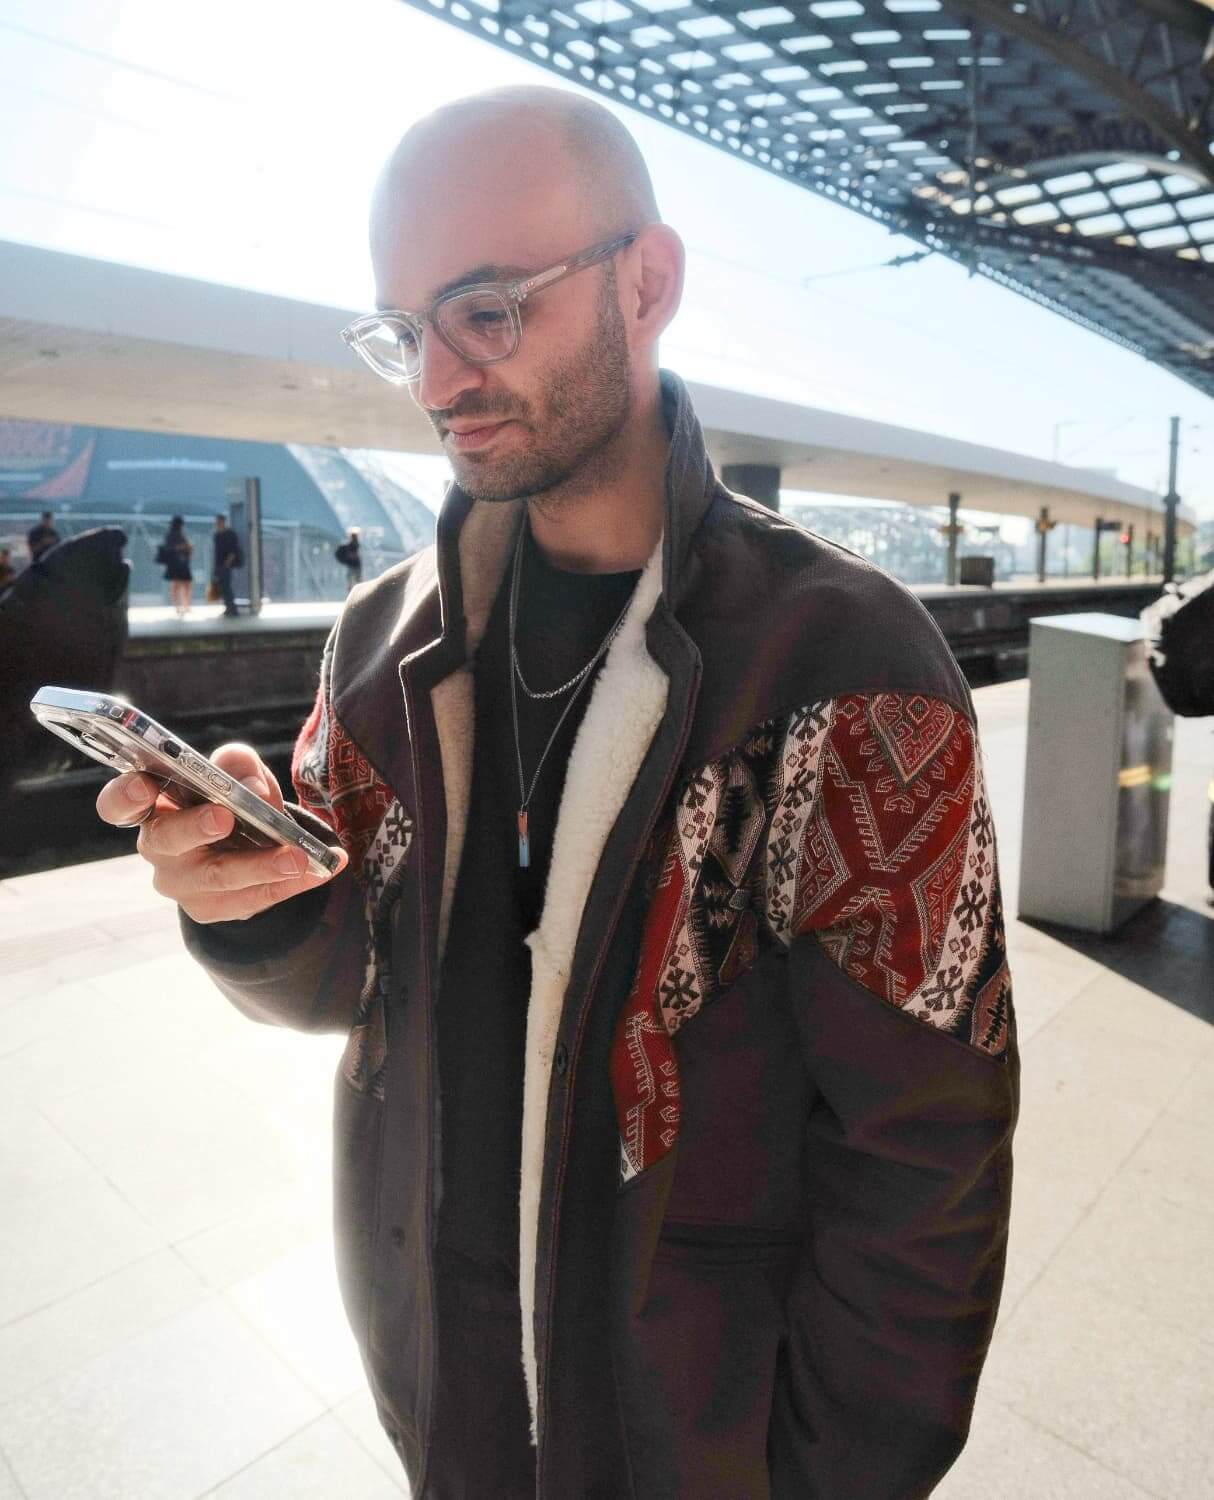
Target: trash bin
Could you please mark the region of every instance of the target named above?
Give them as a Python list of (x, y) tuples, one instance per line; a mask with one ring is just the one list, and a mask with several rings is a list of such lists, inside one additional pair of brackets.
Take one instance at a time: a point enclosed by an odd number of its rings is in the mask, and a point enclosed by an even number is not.
[(1032, 620), (1030, 630), (1030, 694), (1018, 914), (1098, 933), (1111, 933), (1160, 892), (1164, 879), (1172, 748), (1172, 717), (1148, 671), (1142, 622), (1096, 612)]
[(995, 558), (990, 555), (971, 555), (962, 556), (959, 560), (959, 581), (961, 585), (985, 587), (989, 588), (993, 586), (995, 574)]

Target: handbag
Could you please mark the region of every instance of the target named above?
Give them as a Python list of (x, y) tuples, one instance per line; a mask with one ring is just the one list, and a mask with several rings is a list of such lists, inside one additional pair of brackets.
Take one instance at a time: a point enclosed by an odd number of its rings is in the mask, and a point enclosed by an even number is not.
[(222, 597), (221, 590), (218, 583), (212, 578), (208, 583), (206, 591), (206, 603), (216, 603), (220, 601)]

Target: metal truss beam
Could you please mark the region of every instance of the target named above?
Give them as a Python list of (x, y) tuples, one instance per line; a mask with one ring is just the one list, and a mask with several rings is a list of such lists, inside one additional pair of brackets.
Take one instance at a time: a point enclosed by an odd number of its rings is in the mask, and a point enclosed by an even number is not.
[(1063, 29), (1050, 25), (1017, 6), (1014, 0), (949, 0), (950, 8), (970, 14), (988, 26), (1018, 39), (1089, 81), (1107, 97), (1117, 102), (1130, 116), (1145, 125), (1209, 181), (1214, 183), (1214, 166), (1207, 143), (1184, 120), (1168, 110), (1152, 94), (1110, 62), (1103, 61), (1073, 38), (1070, 27)]

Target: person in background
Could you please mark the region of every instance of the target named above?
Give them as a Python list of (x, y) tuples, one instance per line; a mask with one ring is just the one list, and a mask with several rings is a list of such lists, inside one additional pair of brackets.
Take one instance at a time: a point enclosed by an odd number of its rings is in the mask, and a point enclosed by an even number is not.
[(185, 617), (190, 607), (193, 575), (190, 564), (192, 546), (184, 530), (184, 518), (180, 515), (174, 515), (164, 540), (157, 552), (157, 560), (165, 567), (164, 578), (169, 582), (170, 598), (179, 617)]
[(40, 522), (27, 533), (27, 542), (30, 553), (31, 562), (37, 562), (42, 555), (60, 542), (60, 535), (53, 525), (53, 513), (49, 510), (42, 513)]
[(212, 578), (220, 593), (224, 606), (224, 616), (233, 617), (239, 614), (235, 601), (232, 576), (234, 569), (242, 565), (243, 561), (239, 539), (236, 533), (228, 524), (226, 514), (217, 514), (215, 520)]
[(17, 575), (11, 560), (11, 548), (5, 545), (0, 547), (0, 590), (7, 588), (15, 579)]
[(362, 565), (360, 545), (360, 530), (357, 526), (349, 529), (347, 541), (335, 548), (335, 558), (346, 568), (347, 594), (362, 580)]

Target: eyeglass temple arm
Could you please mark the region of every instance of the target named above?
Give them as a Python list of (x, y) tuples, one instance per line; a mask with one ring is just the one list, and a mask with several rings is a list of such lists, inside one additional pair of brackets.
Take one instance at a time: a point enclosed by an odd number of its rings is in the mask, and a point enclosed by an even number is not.
[(637, 237), (636, 231), (585, 251), (554, 267), (550, 268), (515, 285), (515, 296), (520, 300), (539, 288), (549, 285), (603, 259), (632, 243)]

